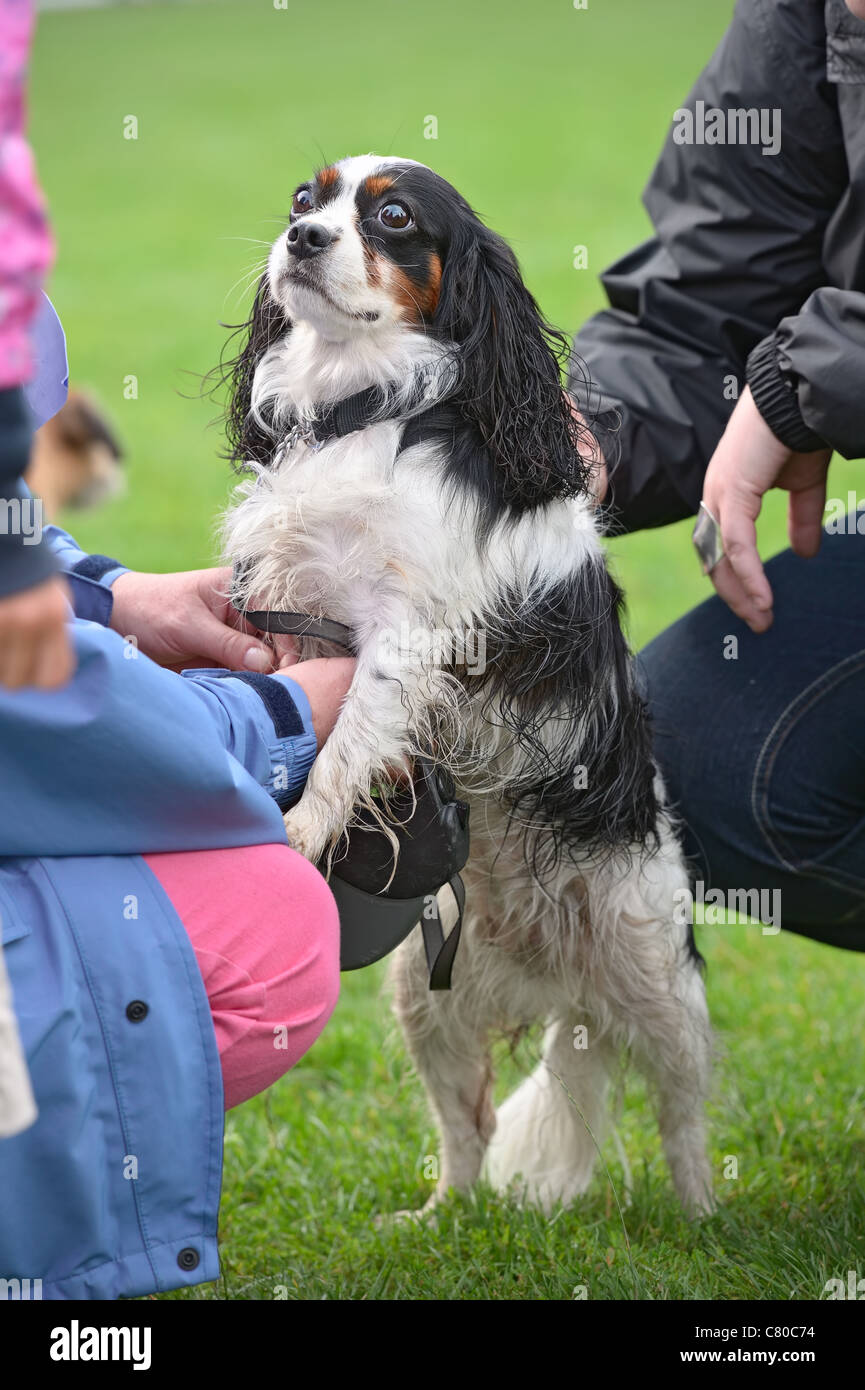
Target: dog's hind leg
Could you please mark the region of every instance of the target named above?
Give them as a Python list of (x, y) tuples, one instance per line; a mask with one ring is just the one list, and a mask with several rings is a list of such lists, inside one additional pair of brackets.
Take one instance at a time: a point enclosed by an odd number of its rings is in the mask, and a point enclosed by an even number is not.
[(415, 931), (395, 954), (391, 973), (396, 1011), (409, 1048), (436, 1115), (441, 1137), (440, 1171), (435, 1192), (426, 1205), (432, 1208), (450, 1189), (465, 1190), (472, 1186), (479, 1176), (486, 1148), (495, 1127), (495, 1112), (492, 1101), (492, 1068), (482, 1002), (473, 991), (469, 941), (463, 939), (454, 972), (459, 975), (452, 992), (430, 992), (420, 931)]
[(487, 1156), (486, 1175), (497, 1190), (505, 1191), (514, 1180), (522, 1196), (549, 1211), (558, 1200), (567, 1205), (588, 1187), (606, 1127), (609, 1074), (616, 1050), (608, 1037), (596, 1037), (591, 1023), (559, 1020), (550, 1025), (544, 1038), (543, 1059), (533, 1073), (525, 1078), (497, 1111), (496, 1131)]
[(615, 1033), (632, 1048), (633, 1059), (654, 1086), (663, 1145), (678, 1195), (689, 1214), (698, 1215), (712, 1211), (711, 1176), (706, 1150), (704, 1108), (710, 1081), (712, 1042), (704, 984), (685, 921), (677, 921), (676, 905), (687, 897), (687, 881), (677, 846), (662, 837), (661, 848), (648, 860), (633, 859), (631, 870), (611, 869), (605, 888), (596, 898), (592, 911), (599, 935), (591, 970), (593, 991), (608, 1013)]
[(679, 973), (676, 993), (668, 997), (637, 1038), (634, 1059), (656, 1089), (659, 1125), (665, 1153), (677, 1192), (686, 1211), (693, 1216), (709, 1214), (714, 1210), (710, 1167), (706, 1151), (704, 1107), (709, 1085), (711, 1057), (710, 1027), (703, 983), (696, 963), (688, 962)]

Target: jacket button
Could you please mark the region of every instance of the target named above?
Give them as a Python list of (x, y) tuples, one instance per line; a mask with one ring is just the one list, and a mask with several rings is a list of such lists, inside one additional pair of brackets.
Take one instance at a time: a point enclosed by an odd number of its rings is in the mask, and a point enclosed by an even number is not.
[(128, 1004), (126, 1011), (126, 1015), (129, 1020), (133, 1022), (140, 1022), (146, 1017), (149, 1011), (148, 1005), (144, 1002), (140, 1000), (134, 1000)]
[(192, 1271), (199, 1265), (200, 1261), (199, 1253), (193, 1248), (187, 1247), (180, 1252), (177, 1258), (178, 1266), (185, 1271)]

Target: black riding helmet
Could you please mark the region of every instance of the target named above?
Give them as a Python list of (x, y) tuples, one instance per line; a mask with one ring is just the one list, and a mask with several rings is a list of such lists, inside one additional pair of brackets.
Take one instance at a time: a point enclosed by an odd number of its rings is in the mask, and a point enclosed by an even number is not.
[[(394, 950), (420, 921), (423, 933), (432, 989), (449, 989), (453, 962), (459, 939), (465, 890), (459, 875), (469, 855), (468, 806), (455, 798), (454, 782), (447, 771), (420, 757), (415, 762), (413, 788), (398, 789), (389, 798), (389, 823), (400, 847), (395, 869), (392, 844), (368, 809), (362, 809), (349, 833), (347, 850), (331, 867), (329, 883), (339, 909), (341, 936), (341, 970), (348, 971), (368, 966)], [(436, 897), (439, 888), (449, 883), (458, 905), (458, 921), (446, 940), (443, 935)]]

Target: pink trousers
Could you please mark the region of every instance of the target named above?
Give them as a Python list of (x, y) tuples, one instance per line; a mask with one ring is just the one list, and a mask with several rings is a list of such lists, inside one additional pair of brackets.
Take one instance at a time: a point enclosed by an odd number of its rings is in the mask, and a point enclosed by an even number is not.
[(146, 862), (171, 900), (190, 937), (209, 1000), (223, 1074), (226, 1110), (267, 1088), (293, 1066), (317, 1038), (334, 1009), (339, 989), (339, 933), (337, 907), (325, 880), (308, 861), (287, 846), (273, 844), (241, 848), (147, 855)]

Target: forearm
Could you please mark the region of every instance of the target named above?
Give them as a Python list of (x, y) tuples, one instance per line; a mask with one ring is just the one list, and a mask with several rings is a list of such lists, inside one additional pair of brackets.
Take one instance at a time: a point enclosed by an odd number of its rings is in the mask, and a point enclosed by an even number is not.
[(53, 524), (44, 528), (44, 542), (49, 548), (69, 588), (74, 611), (78, 618), (109, 626), (113, 610), (113, 581), (129, 570), (118, 561), (102, 554), (87, 554), (69, 534)]
[[(696, 511), (705, 470), (743, 388), (747, 355), (826, 280), (822, 252), (825, 230), (849, 183), (841, 123), (826, 84), (826, 37), (823, 7), (791, 1), (740, 0), (728, 31), (675, 117), (643, 198), (656, 235), (620, 259), (601, 277), (611, 308), (592, 318), (575, 338), (575, 352), (586, 361), (604, 410), (597, 430), (608, 459), (612, 525), (629, 530), (664, 524)], [(729, 117), (764, 110), (770, 125), (725, 132), (723, 139), (704, 139), (701, 123), (711, 111)], [(578, 405), (585, 409), (576, 367), (569, 384)], [(772, 131), (779, 138), (783, 113), (783, 155), (771, 139)], [(865, 231), (850, 252), (861, 257)], [(781, 100), (792, 89), (796, 103)], [(815, 405), (813, 419), (825, 413)]]
[(192, 672), (183, 677), (157, 667), (114, 633), (85, 622), (72, 628), (78, 663), (74, 679), (61, 691), (0, 692), (0, 855), (124, 854), (282, 841), (285, 833), (275, 795), (287, 802), (299, 791), (314, 756), (315, 741), (286, 691), (280, 727), (253, 686), (236, 677), (221, 678), (214, 672)]

